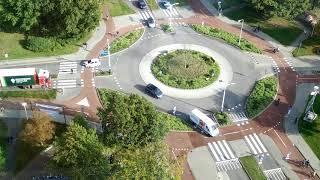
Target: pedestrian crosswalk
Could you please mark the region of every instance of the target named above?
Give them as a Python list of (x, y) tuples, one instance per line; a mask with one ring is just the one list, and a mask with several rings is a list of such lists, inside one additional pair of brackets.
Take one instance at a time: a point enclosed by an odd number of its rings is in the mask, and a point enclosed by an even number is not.
[(234, 170), (242, 168), (242, 167), (237, 157), (236, 159), (234, 159), (223, 161), (217, 162), (216, 165), (218, 172), (220, 172)]
[(163, 13), (169, 18), (176, 18), (180, 16), (176, 8), (174, 7), (173, 7), (166, 9), (162, 9)]
[(268, 152), (267, 150), (263, 144), (259, 137), (256, 133), (252, 133), (254, 134), (245, 135), (244, 137), (245, 141), (249, 147), (250, 151), (255, 155), (265, 153), (267, 153), (268, 156)]
[(233, 159), (237, 158), (236, 157), (232, 151), (228, 144), (225, 140), (221, 140), (223, 141), (220, 141), (209, 143), (208, 144), (209, 149), (216, 161), (216, 162), (228, 160)]
[(77, 64), (79, 63), (75, 62), (61, 62), (59, 66), (59, 74), (72, 74), (77, 72)]
[(77, 83), (76, 79), (57, 79), (59, 80), (54, 80), (53, 83), (53, 88), (63, 88), (61, 89), (66, 88), (73, 88), (77, 87)]
[(268, 180), (284, 180), (288, 179), (284, 174), (282, 170), (280, 169), (282, 168), (277, 168), (275, 169), (265, 170), (264, 173), (266, 176)]
[(229, 118), (234, 122), (236, 122), (247, 121), (248, 119), (244, 112), (240, 112), (234, 113), (236, 112), (231, 112), (229, 113), (228, 114)]
[(151, 11), (149, 10), (145, 10), (143, 11), (139, 11), (138, 13), (139, 15), (142, 20), (146, 20), (151, 17), (151, 18), (155, 19)]

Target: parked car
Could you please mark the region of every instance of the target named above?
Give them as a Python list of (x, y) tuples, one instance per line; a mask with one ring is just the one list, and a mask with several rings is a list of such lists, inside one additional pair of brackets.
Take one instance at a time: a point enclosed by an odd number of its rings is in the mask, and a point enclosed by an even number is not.
[(148, 27), (153, 28), (157, 27), (156, 26), (155, 20), (151, 17), (150, 16), (147, 20), (147, 23)]
[(92, 68), (100, 66), (101, 64), (100, 60), (97, 58), (95, 58), (84, 62), (84, 66), (87, 67)]
[(156, 86), (152, 84), (148, 84), (145, 88), (145, 92), (151, 95), (152, 96), (157, 98), (160, 99), (163, 95), (162, 91), (157, 87)]
[(147, 7), (147, 5), (145, 1), (143, 0), (138, 0), (138, 5), (140, 9), (146, 9)]
[(172, 4), (169, 2), (171, 1), (165, 0), (162, 1), (163, 7), (166, 7), (164, 8), (168, 9), (172, 8)]

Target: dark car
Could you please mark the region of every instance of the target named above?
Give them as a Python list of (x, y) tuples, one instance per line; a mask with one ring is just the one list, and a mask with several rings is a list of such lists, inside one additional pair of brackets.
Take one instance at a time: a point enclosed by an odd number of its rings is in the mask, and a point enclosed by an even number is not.
[(151, 17), (147, 19), (147, 23), (148, 27), (153, 28), (155, 28), (156, 27), (155, 20)]
[(139, 8), (144, 9), (146, 9), (147, 6), (145, 1), (143, 0), (138, 0), (138, 4)]
[(154, 97), (158, 98), (159, 100), (163, 95), (163, 94), (161, 90), (159, 88), (152, 84), (148, 84), (145, 88), (145, 92), (146, 92), (153, 96)]

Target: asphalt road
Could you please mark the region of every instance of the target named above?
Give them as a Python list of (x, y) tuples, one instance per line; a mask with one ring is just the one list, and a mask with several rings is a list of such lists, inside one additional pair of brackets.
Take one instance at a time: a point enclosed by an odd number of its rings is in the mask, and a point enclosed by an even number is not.
[[(155, 99), (144, 93), (145, 84), (142, 79), (139, 72), (139, 64), (142, 58), (150, 51), (158, 47), (170, 44), (194, 44), (207, 47), (217, 52), (226, 58), (231, 64), (233, 71), (233, 82), (237, 84), (229, 86), (226, 92), (225, 108), (230, 108), (240, 104), (243, 106), (248, 95), (256, 80), (267, 74), (272, 72), (271, 63), (263, 63), (258, 65), (252, 61), (250, 55), (239, 50), (218, 40), (214, 40), (195, 33), (191, 28), (182, 26), (175, 26), (176, 32), (175, 34), (169, 34), (165, 33), (158, 28), (152, 29), (147, 28), (144, 35), (140, 41), (130, 48), (118, 54), (113, 55), (111, 60), (112, 64), (113, 76), (96, 78), (96, 87), (103, 87), (122, 91), (128, 93), (136, 93), (142, 95), (155, 104), (159, 108), (165, 111), (170, 111), (175, 105), (178, 112), (187, 113), (196, 108), (213, 112), (219, 110), (222, 102), (222, 91), (210, 97), (201, 99), (181, 99), (165, 96), (159, 100), (160, 99)], [(106, 66), (107, 61), (103, 61), (102, 66)]]

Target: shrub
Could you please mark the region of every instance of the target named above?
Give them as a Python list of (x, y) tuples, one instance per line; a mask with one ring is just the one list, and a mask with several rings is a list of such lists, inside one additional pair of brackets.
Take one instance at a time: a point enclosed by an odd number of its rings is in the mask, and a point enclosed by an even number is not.
[(25, 45), (26, 49), (36, 52), (51, 52), (57, 50), (55, 49), (60, 49), (62, 48), (60, 44), (55, 40), (51, 38), (38, 37), (34, 36), (29, 36), (26, 41)]
[(173, 30), (172, 26), (171, 26), (167, 24), (161, 24), (161, 29), (165, 32), (173, 32)]
[(219, 112), (215, 114), (215, 118), (216, 118), (220, 126), (226, 125), (230, 125), (232, 123), (230, 119), (227, 114), (228, 113), (223, 112)]
[(213, 28), (209, 26), (199, 25), (191, 25), (192, 29), (199, 33), (203, 34), (210, 37), (217, 38), (224, 40), (227, 43), (246, 51), (251, 52), (257, 53), (261, 54), (262, 53), (260, 49), (259, 49), (254, 45), (248, 41), (242, 38), (241, 40), (240, 47), (238, 44), (239, 39), (238, 35), (233, 34), (222, 30), (221, 29)]
[(55, 99), (56, 97), (56, 93), (57, 93), (55, 89), (52, 89), (48, 90), (25, 90), (7, 91), (0, 91), (0, 97), (4, 98), (15, 97), (29, 98), (46, 99)]
[(262, 111), (272, 102), (274, 97), (277, 92), (277, 84), (278, 82), (276, 77), (275, 76), (271, 76), (258, 81), (256, 84), (247, 100), (246, 106), (246, 110), (247, 114), (249, 117), (253, 117), (258, 114)]

